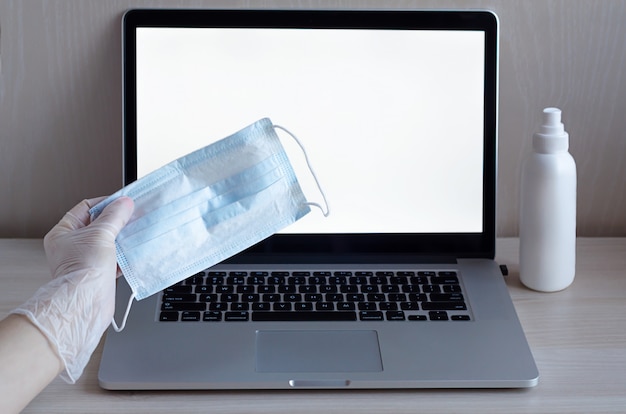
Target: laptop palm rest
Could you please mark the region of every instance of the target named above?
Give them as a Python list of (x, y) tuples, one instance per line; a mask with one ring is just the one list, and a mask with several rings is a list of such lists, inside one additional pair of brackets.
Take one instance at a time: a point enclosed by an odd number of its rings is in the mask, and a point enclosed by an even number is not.
[(265, 331), (261, 330), (256, 332), (256, 372), (284, 372), (377, 372), (382, 371), (382, 365), (377, 332), (372, 330), (352, 331)]

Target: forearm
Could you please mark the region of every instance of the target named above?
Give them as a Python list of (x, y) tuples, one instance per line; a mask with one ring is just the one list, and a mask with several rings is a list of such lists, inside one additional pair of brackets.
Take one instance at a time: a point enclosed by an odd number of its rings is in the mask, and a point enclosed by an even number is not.
[(63, 365), (46, 337), (23, 315), (11, 315), (0, 322), (0, 413), (16, 413), (20, 411), (42, 390), (63, 370)]

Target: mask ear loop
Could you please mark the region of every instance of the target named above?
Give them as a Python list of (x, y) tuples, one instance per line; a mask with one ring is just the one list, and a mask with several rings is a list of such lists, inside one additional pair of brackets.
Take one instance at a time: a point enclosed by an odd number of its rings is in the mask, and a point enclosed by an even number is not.
[(301, 149), (303, 153), (308, 167), (314, 179), (322, 197), (325, 205), (325, 210), (320, 204), (313, 202), (308, 202), (305, 204), (309, 205), (314, 206), (320, 209), (326, 218), (330, 213), (329, 205), (325, 194), (320, 184), (316, 174), (311, 164), (306, 151), (304, 147), (297, 137), (287, 129), (283, 127), (278, 125), (274, 125), (274, 127), (283, 131), (290, 135), (298, 145)]
[(133, 292), (130, 297), (126, 310), (124, 314), (122, 322), (120, 327), (119, 328), (115, 320), (115, 317), (112, 318), (112, 323), (111, 321), (114, 330), (119, 333), (120, 332), (124, 329), (128, 318), (133, 299), (136, 297), (135, 293)]

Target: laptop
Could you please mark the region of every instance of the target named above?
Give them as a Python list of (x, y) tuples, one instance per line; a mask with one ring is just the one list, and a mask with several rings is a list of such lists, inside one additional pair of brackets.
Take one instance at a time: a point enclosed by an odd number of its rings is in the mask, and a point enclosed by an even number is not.
[[(107, 333), (99, 371), (99, 385), (110, 390), (239, 389), (305, 389), (533, 387), (539, 374), (495, 257), (498, 66), (498, 20), (489, 11), (275, 10), (130, 10), (123, 16), (124, 177), (125, 185), (172, 160), (233, 133), (265, 116), (294, 133), (304, 146), (331, 208), (329, 218), (314, 210), (298, 222), (232, 258), (133, 305), (125, 330)], [(288, 136), (278, 131), (309, 202), (322, 201), (301, 151)], [(122, 315), (131, 291), (121, 277), (118, 283), (116, 318)]]

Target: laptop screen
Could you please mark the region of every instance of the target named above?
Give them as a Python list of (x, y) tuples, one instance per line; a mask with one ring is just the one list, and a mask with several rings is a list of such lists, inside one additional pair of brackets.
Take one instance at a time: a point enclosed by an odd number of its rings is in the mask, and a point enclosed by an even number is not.
[[(458, 12), (458, 24), (450, 26), (451, 18), (437, 19), (443, 12), (353, 12), (209, 11), (187, 11), (134, 11), (125, 16), (125, 116), (126, 182), (132, 181), (179, 157), (229, 135), (265, 116), (290, 130), (301, 140), (330, 205), (331, 213), (326, 219), (317, 209), (280, 233), (293, 241), (304, 234), (317, 241), (342, 236), (349, 246), (351, 239), (383, 240), (392, 235), (434, 237), (484, 235), (491, 225), (492, 217), (495, 134), (495, 25), (493, 15)], [(322, 202), (300, 147), (287, 135), (278, 131), (309, 202)]]

